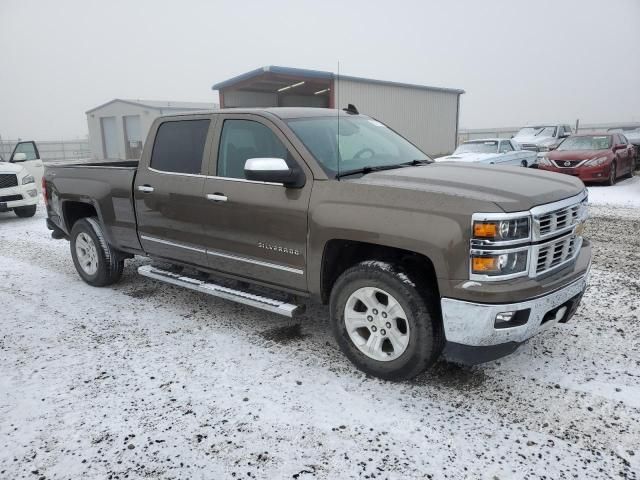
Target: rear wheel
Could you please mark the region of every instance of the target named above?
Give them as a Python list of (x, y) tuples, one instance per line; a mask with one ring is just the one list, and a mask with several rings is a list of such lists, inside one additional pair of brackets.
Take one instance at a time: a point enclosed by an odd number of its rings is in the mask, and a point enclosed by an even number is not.
[(71, 253), (77, 272), (86, 283), (95, 286), (106, 286), (117, 282), (121, 277), (124, 265), (124, 261), (112, 247), (105, 241), (100, 225), (95, 217), (89, 217), (77, 221), (73, 226), (70, 236)]
[(30, 205), (32, 206), (18, 207), (14, 208), (14, 212), (18, 217), (23, 218), (33, 217), (36, 213), (37, 207), (36, 205)]
[(342, 351), (360, 370), (377, 377), (390, 380), (401, 380), (414, 377), (433, 364), (441, 352), (444, 340), (441, 324), (434, 299), (420, 293), (429, 289), (418, 289), (405, 273), (389, 263), (374, 261), (365, 261), (345, 271), (336, 282), (331, 293), (330, 308), (333, 333)]
[(527, 162), (526, 160), (522, 160), (521, 162), (521, 166), (525, 168), (529, 167), (528, 166)]
[(607, 180), (607, 186), (611, 186), (615, 185), (616, 181), (617, 171), (616, 167), (616, 163), (617, 162), (613, 161), (610, 168), (609, 176)]

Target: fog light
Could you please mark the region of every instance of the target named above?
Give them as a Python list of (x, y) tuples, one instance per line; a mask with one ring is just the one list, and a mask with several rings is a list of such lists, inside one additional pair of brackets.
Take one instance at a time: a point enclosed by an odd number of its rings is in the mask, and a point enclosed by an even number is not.
[(528, 321), (530, 313), (530, 309), (524, 309), (522, 310), (501, 312), (496, 315), (494, 322), (494, 328), (498, 329), (511, 328), (520, 326), (525, 325)]
[(28, 193), (31, 197), (36, 197), (37, 195), (37, 190), (33, 189), (35, 190), (29, 190)]
[(515, 314), (514, 310), (509, 312), (502, 312), (497, 314), (495, 318), (495, 323), (502, 323), (511, 321), (511, 320)]

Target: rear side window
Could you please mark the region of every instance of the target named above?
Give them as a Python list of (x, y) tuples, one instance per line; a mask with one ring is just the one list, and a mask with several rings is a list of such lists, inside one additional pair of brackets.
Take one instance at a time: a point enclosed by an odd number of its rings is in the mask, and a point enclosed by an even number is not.
[(224, 121), (220, 142), (218, 157), (217, 176), (222, 177), (245, 179), (244, 168), (246, 160), (253, 158), (280, 158), (288, 161), (288, 152), (286, 148), (273, 132), (267, 127), (261, 123), (249, 120), (240, 120), (230, 119)]
[(207, 133), (209, 128), (210, 120), (204, 119), (202, 120), (192, 120), (170, 121), (161, 124), (157, 132), (152, 153), (150, 167), (162, 171), (189, 174), (200, 174)]

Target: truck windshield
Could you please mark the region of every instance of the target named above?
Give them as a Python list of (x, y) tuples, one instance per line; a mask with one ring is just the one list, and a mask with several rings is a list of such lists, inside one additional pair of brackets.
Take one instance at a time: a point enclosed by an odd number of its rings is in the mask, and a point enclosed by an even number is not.
[(516, 137), (531, 137), (535, 136), (542, 137), (551, 137), (555, 136), (556, 127), (552, 126), (536, 126), (532, 127), (527, 127), (523, 128), (517, 133)]
[(365, 117), (341, 118), (333, 117), (316, 117), (312, 118), (289, 119), (287, 123), (305, 146), (330, 176), (343, 172), (367, 168), (385, 167), (403, 164), (416, 160), (429, 160), (428, 156), (408, 141), (378, 121)]
[(457, 148), (454, 152), (454, 154), (467, 153), (497, 153), (498, 149), (498, 141), (478, 141), (476, 142), (468, 142), (464, 143)]
[(599, 135), (597, 136), (573, 136), (566, 139), (558, 146), (557, 151), (583, 150), (605, 150), (611, 148), (611, 136), (607, 135)]

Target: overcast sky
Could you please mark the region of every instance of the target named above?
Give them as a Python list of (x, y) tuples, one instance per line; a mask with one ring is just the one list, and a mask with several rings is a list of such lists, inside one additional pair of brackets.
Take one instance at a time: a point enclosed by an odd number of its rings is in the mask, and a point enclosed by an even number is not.
[(461, 127), (476, 128), (520, 125), (531, 122), (574, 122), (577, 117), (583, 123), (640, 121), (640, 0), (433, 1), (247, 1), (182, 0), (178, 1), (0, 0), (0, 134), (2, 138), (69, 139), (87, 135), (85, 111), (115, 97), (184, 101), (217, 101), (217, 92), (211, 91), (211, 84), (267, 64), (335, 71), (339, 60), (342, 74), (413, 83), (465, 89), (461, 106)]

